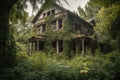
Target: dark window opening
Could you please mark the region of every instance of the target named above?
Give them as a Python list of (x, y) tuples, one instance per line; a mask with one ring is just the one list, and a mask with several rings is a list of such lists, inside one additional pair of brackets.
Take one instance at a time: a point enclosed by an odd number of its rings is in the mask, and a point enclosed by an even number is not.
[[(58, 45), (59, 47), (58, 46), (59, 50), (58, 48), (59, 52), (63, 52), (63, 41), (61, 40), (58, 41)], [(52, 44), (53, 48), (53, 52), (56, 52), (57, 50), (57, 41), (54, 41)]]
[(63, 41), (61, 39), (59, 42), (59, 52), (63, 52)]
[(43, 17), (46, 17), (46, 13), (43, 13)]
[(88, 28), (86, 35), (89, 35), (90, 32)]
[(75, 25), (75, 30), (77, 31), (78, 30), (77, 25), (76, 23)]
[(41, 26), (43, 27), (42, 30), (42, 32), (45, 32), (45, 25)]
[(40, 25), (37, 29), (37, 34), (39, 35), (41, 33), (41, 29)]
[(61, 29), (63, 25), (62, 24), (62, 19), (59, 19), (58, 22), (58, 28)]
[(52, 24), (52, 29), (55, 30), (56, 30), (56, 21), (53, 21)]
[(38, 32), (42, 29), (38, 28)]
[(76, 51), (76, 44), (75, 40), (73, 41), (72, 42), (72, 48), (75, 53)]
[(48, 11), (47, 14), (48, 17), (50, 15), (50, 11)]
[(44, 48), (44, 42), (43, 41), (39, 41), (39, 50), (43, 50)]
[(52, 12), (52, 14), (55, 14), (55, 9), (53, 9)]
[(75, 24), (75, 30), (80, 32), (81, 34), (81, 25), (79, 24)]
[(56, 42), (55, 40), (52, 44), (53, 50), (53, 52), (56, 52)]

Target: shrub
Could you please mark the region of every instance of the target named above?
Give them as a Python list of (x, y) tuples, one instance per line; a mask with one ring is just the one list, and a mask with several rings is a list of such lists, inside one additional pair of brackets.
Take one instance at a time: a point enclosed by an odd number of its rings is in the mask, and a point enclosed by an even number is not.
[[(119, 80), (120, 68), (120, 56), (119, 52), (115, 51), (114, 52), (104, 55), (100, 55), (100, 54), (93, 56), (75, 56), (71, 59), (70, 60), (66, 58), (60, 58), (63, 56), (55, 54), (54, 56), (50, 54), (48, 55), (45, 54), (40, 52), (38, 53), (36, 53), (30, 56), (26, 56), (25, 54), (19, 54), (19, 61), (17, 65), (12, 68), (6, 69), (2, 71), (2, 75), (0, 75), (0, 80)], [(23, 60), (20, 60), (21, 59)]]

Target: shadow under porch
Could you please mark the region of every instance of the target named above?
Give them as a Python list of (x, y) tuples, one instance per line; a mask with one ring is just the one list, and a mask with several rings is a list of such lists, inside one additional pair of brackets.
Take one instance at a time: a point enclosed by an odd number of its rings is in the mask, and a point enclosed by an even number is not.
[(88, 36), (82, 35), (79, 35), (75, 36), (72, 40), (72, 49), (73, 53), (85, 55), (91, 54), (94, 55), (95, 51), (99, 46), (99, 43), (95, 40), (92, 38)]
[(28, 53), (31, 54), (37, 51), (41, 51), (44, 50), (44, 46), (45, 42), (43, 37), (33, 37), (29, 39), (28, 42)]

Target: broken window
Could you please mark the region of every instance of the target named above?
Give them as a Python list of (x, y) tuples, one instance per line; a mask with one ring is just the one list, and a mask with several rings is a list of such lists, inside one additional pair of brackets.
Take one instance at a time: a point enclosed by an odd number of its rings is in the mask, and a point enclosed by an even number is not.
[(62, 19), (59, 19), (58, 22), (58, 29), (61, 29), (63, 25), (62, 24)]

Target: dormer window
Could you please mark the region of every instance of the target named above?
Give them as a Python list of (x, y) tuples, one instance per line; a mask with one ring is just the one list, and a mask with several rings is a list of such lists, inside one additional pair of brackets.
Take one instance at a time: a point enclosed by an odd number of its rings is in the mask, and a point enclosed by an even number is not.
[(48, 17), (50, 15), (50, 11), (48, 11), (47, 14)]
[(46, 13), (43, 13), (43, 17), (46, 17)]
[(52, 12), (52, 14), (55, 14), (55, 9), (53, 9)]

